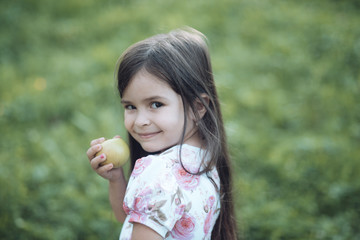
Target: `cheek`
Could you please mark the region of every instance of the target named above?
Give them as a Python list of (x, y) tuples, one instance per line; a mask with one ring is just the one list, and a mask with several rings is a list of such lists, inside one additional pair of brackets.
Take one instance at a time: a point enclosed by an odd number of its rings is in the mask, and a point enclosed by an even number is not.
[(133, 120), (132, 120), (131, 116), (127, 115), (129, 114), (124, 114), (124, 125), (127, 130), (127, 131), (131, 131), (130, 130), (132, 127)]
[(183, 131), (184, 125), (184, 121), (183, 116), (178, 116), (178, 118), (168, 118), (167, 123), (167, 130), (171, 133), (171, 137), (176, 139), (181, 137)]
[(175, 130), (182, 129), (184, 124), (184, 116), (182, 112), (176, 111), (169, 111), (165, 113), (159, 118), (158, 118), (157, 122), (165, 127), (169, 130), (171, 130), (170, 129), (174, 131)]

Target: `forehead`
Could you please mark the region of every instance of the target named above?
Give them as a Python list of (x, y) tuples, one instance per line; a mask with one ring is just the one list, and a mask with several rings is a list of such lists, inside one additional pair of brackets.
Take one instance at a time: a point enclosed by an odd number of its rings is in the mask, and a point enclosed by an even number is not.
[(172, 89), (168, 83), (161, 79), (151, 74), (144, 70), (141, 70), (135, 74), (129, 82), (129, 83), (125, 89), (123, 95), (123, 99), (137, 97), (137, 98), (144, 97), (149, 97), (154, 95), (167, 96), (172, 96), (179, 95)]

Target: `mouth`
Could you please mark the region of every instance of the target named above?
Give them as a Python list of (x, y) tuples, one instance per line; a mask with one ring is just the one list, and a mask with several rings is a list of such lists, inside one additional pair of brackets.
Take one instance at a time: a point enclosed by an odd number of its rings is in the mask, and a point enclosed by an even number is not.
[(162, 131), (157, 131), (159, 132), (144, 133), (137, 133), (138, 136), (142, 139), (149, 139), (155, 136), (161, 132)]

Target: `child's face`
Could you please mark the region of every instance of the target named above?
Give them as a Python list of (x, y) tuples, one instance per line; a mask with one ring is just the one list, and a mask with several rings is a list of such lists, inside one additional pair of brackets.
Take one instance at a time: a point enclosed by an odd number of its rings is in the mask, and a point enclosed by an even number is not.
[[(184, 125), (184, 110), (181, 96), (176, 93), (168, 84), (145, 71), (141, 70), (132, 78), (125, 90), (122, 97), (122, 103), (125, 109), (124, 119), (125, 127), (135, 140), (139, 142), (145, 151), (152, 152), (161, 151), (178, 144), (181, 138)], [(187, 125), (187, 129), (185, 135), (185, 143), (192, 145), (199, 146), (200, 142), (197, 132), (197, 128), (192, 117), (194, 114), (188, 114)]]

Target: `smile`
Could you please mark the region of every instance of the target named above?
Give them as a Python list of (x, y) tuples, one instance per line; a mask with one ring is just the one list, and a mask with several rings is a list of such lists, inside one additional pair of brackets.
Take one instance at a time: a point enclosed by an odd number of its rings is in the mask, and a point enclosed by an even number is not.
[(142, 139), (149, 139), (155, 136), (161, 132), (160, 130), (159, 132), (145, 133), (137, 133), (138, 136)]

